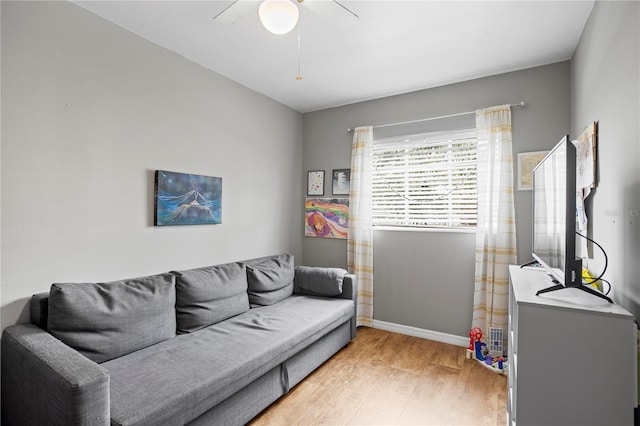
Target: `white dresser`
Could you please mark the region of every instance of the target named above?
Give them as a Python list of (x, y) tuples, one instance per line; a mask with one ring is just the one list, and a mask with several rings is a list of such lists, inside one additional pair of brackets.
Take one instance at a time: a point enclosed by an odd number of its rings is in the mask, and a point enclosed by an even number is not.
[(637, 388), (637, 367), (636, 328), (632, 314), (621, 307), (577, 289), (565, 289), (536, 296), (537, 291), (552, 285), (545, 272), (511, 266), (509, 294), (509, 375), (508, 409), (510, 426), (545, 425), (632, 425)]

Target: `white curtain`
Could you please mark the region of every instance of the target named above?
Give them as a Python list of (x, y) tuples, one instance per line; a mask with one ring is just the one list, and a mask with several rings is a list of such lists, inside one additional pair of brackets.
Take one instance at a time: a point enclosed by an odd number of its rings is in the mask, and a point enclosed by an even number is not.
[(355, 128), (352, 146), (350, 194), (348, 237), (348, 271), (356, 275), (358, 284), (357, 319), (357, 325), (373, 326), (373, 243), (372, 220), (372, 162), (373, 128), (369, 126)]
[(506, 341), (508, 325), (508, 290), (509, 280), (508, 265), (516, 263), (516, 239), (513, 184), (513, 171), (511, 113), (509, 104), (476, 111), (476, 121), (478, 148), (477, 174), (478, 178), (478, 219), (476, 241), (475, 284), (472, 327), (480, 327), (485, 337), (489, 338), (490, 328), (503, 328), (503, 342)]

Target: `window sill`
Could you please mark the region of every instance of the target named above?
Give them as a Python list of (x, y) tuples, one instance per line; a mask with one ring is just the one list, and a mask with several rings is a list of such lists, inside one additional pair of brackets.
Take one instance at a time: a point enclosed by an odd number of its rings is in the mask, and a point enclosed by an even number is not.
[(477, 228), (438, 228), (408, 227), (386, 226), (375, 226), (375, 224), (372, 228), (373, 231), (377, 231), (408, 232), (426, 232), (449, 233), (458, 233), (475, 234)]

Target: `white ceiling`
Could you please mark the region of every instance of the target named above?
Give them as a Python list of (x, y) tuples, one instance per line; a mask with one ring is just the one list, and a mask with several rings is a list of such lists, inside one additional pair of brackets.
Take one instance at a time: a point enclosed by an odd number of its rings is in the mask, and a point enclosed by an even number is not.
[(338, 8), (332, 16), (311, 12), (310, 3), (300, 5), (301, 81), (296, 81), (298, 62), (296, 29), (287, 35), (277, 36), (268, 32), (257, 22), (257, 1), (253, 10), (233, 25), (225, 25), (212, 19), (233, 1), (85, 1), (74, 3), (152, 42), (164, 47), (296, 110), (306, 112), (537, 66), (571, 59), (594, 1), (377, 1), (353, 0), (340, 2), (360, 16), (357, 20)]

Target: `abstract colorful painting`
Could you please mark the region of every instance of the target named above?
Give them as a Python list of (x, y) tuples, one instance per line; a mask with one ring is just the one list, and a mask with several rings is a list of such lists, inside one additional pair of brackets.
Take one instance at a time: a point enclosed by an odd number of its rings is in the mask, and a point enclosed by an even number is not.
[(305, 204), (305, 236), (328, 238), (346, 239), (348, 234), (349, 202), (349, 198), (307, 198)]
[(160, 170), (156, 170), (155, 177), (154, 226), (175, 225), (220, 224), (222, 211), (221, 203), (222, 197), (222, 178), (197, 175)]

